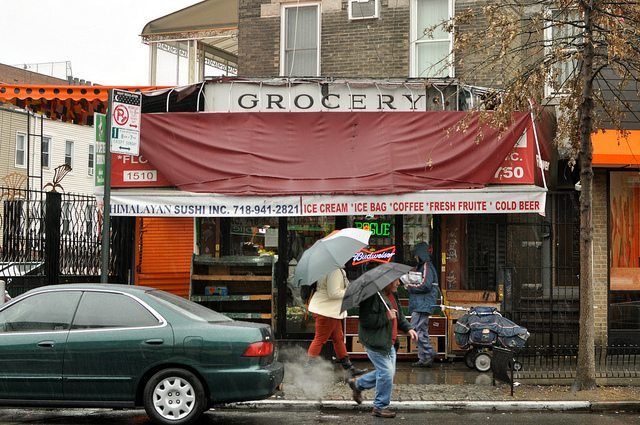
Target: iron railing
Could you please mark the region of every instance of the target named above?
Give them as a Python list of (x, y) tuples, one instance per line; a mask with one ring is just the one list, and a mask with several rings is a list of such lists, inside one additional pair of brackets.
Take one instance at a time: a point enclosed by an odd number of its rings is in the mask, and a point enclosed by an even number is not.
[[(578, 353), (577, 345), (565, 346), (532, 346), (523, 348), (514, 354), (517, 362), (514, 380), (534, 379), (550, 380), (557, 379), (572, 379), (576, 377)], [(596, 378), (640, 378), (640, 346), (630, 345), (622, 346), (594, 346), (596, 365)]]

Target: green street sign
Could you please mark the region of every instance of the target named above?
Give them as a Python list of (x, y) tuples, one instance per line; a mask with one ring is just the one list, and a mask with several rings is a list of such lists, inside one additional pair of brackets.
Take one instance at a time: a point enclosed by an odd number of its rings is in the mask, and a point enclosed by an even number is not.
[(95, 181), (96, 191), (101, 193), (105, 183), (105, 158), (107, 131), (106, 114), (94, 113), (94, 122), (96, 137), (95, 150), (96, 154), (95, 163)]

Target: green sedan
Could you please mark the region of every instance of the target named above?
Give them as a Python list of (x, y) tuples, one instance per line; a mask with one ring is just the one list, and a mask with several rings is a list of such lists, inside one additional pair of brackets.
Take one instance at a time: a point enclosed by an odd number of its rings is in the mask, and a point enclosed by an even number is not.
[(275, 343), (270, 327), (266, 325), (235, 321), (219, 313), (169, 293), (151, 288), (125, 285), (74, 284), (42, 287), (28, 292), (0, 307), (0, 405), (9, 406), (112, 407), (129, 407), (144, 406), (147, 413), (156, 423), (180, 425), (193, 422), (213, 404), (263, 399), (271, 396), (283, 382), (284, 366), (275, 360)]

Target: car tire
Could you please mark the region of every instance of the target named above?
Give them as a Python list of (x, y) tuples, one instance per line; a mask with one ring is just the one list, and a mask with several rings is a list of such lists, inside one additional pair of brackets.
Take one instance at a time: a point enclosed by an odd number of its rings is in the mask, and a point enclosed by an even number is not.
[(203, 385), (193, 373), (183, 369), (172, 368), (160, 371), (153, 375), (146, 383), (143, 395), (144, 407), (148, 415), (154, 422), (164, 425), (182, 425), (191, 424), (199, 418), (208, 406)]

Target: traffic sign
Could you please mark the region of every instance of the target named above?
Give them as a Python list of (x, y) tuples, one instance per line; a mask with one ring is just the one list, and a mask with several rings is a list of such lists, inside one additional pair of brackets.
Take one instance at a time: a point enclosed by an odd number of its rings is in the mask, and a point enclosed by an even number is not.
[(142, 94), (115, 89), (112, 91), (111, 114), (111, 127), (110, 152), (137, 156), (139, 153), (141, 112)]

